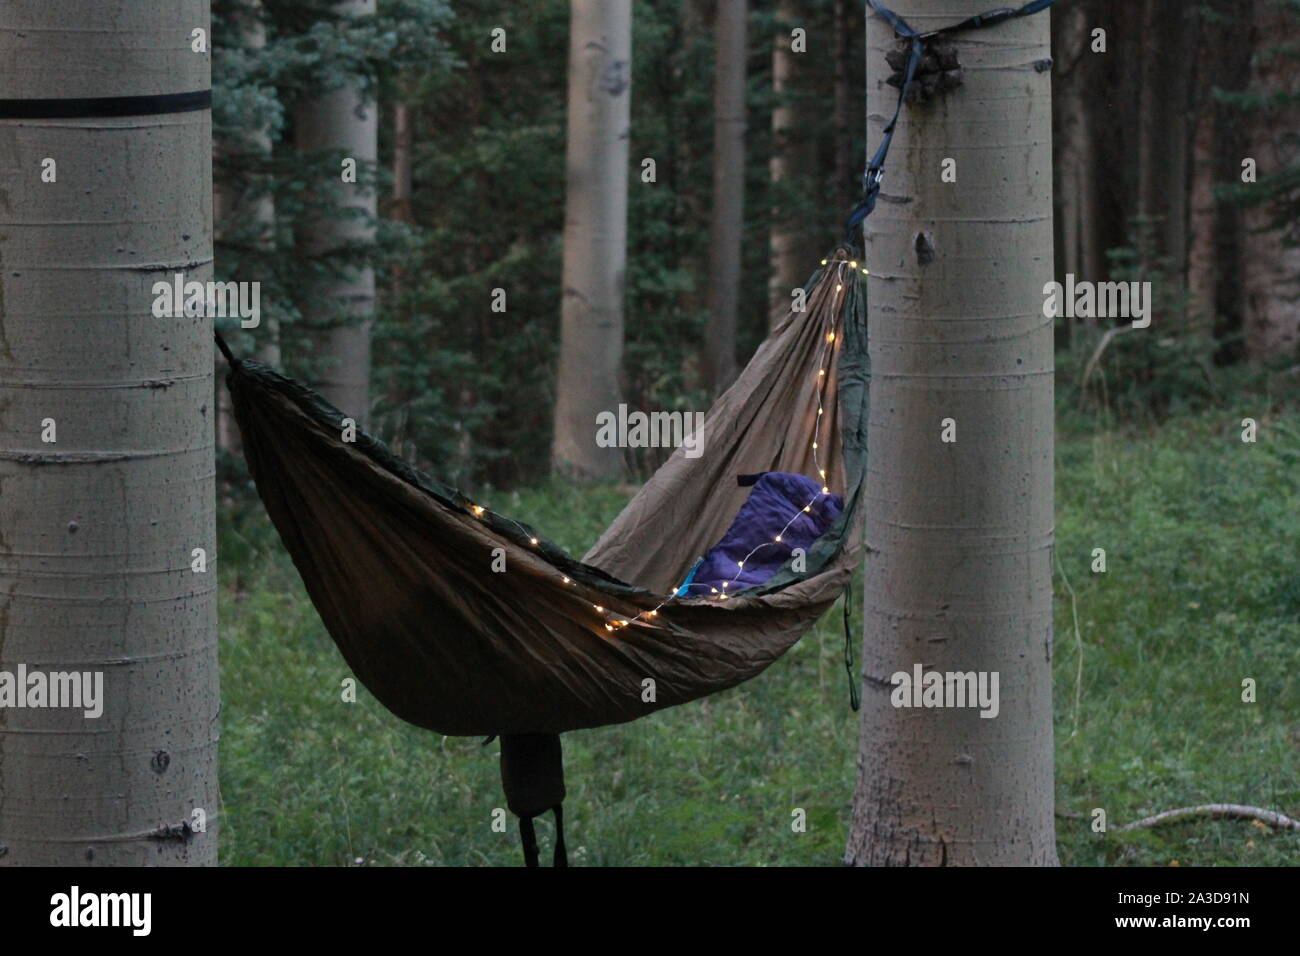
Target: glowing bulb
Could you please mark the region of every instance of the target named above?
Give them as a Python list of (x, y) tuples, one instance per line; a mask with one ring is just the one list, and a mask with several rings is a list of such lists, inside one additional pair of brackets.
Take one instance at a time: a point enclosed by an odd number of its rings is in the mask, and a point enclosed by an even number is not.
[(601, 606), (597, 605), (593, 605), (595, 610), (600, 613), (604, 613), (605, 609)]
[(743, 569), (744, 565), (744, 561), (739, 561), (741, 562), (737, 562), (737, 567)]
[(778, 535), (774, 538), (775, 542), (780, 543), (782, 540), (782, 536)]
[(471, 509), (475, 516), (481, 516), (484, 512), (485, 509), (479, 505), (473, 505)]
[(822, 489), (822, 494), (828, 494), (829, 492), (829, 488), (825, 486)]
[(539, 542), (537, 538), (535, 537), (531, 537), (530, 540), (530, 544), (534, 545), (534, 546), (538, 544)]
[(811, 510), (811, 506), (805, 506), (803, 510), (805, 512), (810, 512)]
[(571, 579), (570, 578), (566, 576), (562, 576), (563, 583), (567, 584), (571, 583)]
[(851, 268), (857, 269), (856, 268), (858, 267), (858, 263), (855, 261), (851, 261), (850, 264)]
[(820, 476), (825, 477), (826, 473), (827, 472), (823, 469), (819, 469), (819, 474)]
[(716, 588), (711, 588), (711, 593), (718, 593), (718, 589)]
[(819, 447), (817, 442), (813, 442), (811, 447), (815, 450)]
[(648, 617), (653, 617), (657, 616), (657, 610), (650, 610), (647, 614)]
[(842, 290), (843, 286), (842, 285), (837, 283), (836, 290), (837, 292)]
[(821, 259), (820, 264), (824, 266), (827, 265), (827, 259)]
[(723, 582), (722, 587), (725, 589), (729, 587), (729, 582)]
[(827, 342), (833, 342), (835, 338), (835, 332), (830, 332), (827, 336)]
[(826, 374), (826, 370), (824, 369), (820, 369), (819, 372), (819, 377), (824, 375)]
[(614, 628), (611, 624), (606, 623), (605, 625), (605, 629), (612, 632)]
[(825, 413), (823, 408), (819, 408), (817, 413), (819, 416)]
[(862, 272), (865, 276), (870, 274), (868, 269), (864, 268), (863, 270), (862, 268)]

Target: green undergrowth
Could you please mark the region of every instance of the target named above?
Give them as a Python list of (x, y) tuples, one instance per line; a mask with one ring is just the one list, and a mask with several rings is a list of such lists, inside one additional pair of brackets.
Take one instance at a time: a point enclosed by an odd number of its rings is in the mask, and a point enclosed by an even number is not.
[[(1120, 835), (1114, 827), (1160, 810), (1210, 802), (1250, 803), (1300, 816), (1300, 415), (1258, 412), (1259, 442), (1240, 441), (1240, 412), (1220, 409), (1140, 428), (1072, 428), (1058, 436), (1056, 620), (1055, 684), (1058, 844), (1065, 865), (1289, 865), (1300, 856), (1300, 836), (1238, 821), (1201, 820)], [(512, 817), (503, 832), (493, 831), (493, 810), (503, 806), (497, 768), (498, 744), (431, 734), (402, 724), (361, 688), (356, 704), (341, 701), (341, 683), (349, 674), (259, 509), (227, 507), (221, 525), (222, 861), (238, 865), (519, 865), (520, 854)], [(629, 724), (565, 735), (570, 860), (579, 865), (836, 865), (843, 851), (854, 785), (858, 723), (848, 704), (838, 607), (777, 664), (742, 687)], [(497, 510), (520, 517), (580, 555), (631, 494), (628, 488), (575, 489), (558, 483), (525, 491), (477, 496)], [(1094, 808), (1105, 809), (1111, 833), (1099, 836), (1090, 827)], [(807, 833), (793, 833), (790, 824), (792, 807), (808, 811)], [(1240, 700), (1245, 677), (1257, 682), (1256, 703)], [(1106, 573), (1092, 572), (1094, 548), (1106, 549)], [(552, 835), (548, 818), (538, 825), (545, 855)]]

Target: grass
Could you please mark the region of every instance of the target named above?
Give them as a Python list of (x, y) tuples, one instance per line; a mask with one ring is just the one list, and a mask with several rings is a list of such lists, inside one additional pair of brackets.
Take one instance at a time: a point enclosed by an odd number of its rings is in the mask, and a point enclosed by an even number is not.
[[(1163, 809), (1206, 802), (1245, 802), (1300, 816), (1300, 412), (1262, 417), (1259, 443), (1240, 442), (1240, 414), (1220, 410), (1141, 429), (1078, 430), (1057, 440), (1057, 539), (1055, 688), (1059, 851), (1065, 865), (1289, 865), (1300, 852), (1300, 833), (1275, 832), (1249, 823), (1206, 820), (1104, 837), (1091, 832), (1089, 813), (1104, 807), (1111, 827)], [(222, 528), (222, 857), (225, 864), (519, 865), (520, 856), (513, 818), (494, 831), (493, 811), (502, 806), (495, 742), (442, 737), (405, 726), (361, 688), (354, 704), (340, 699), (347, 671), (259, 510), (227, 516)], [(853, 791), (859, 725), (848, 706), (838, 608), (767, 673), (739, 688), (626, 725), (565, 735), (569, 859), (579, 865), (835, 865), (842, 855)], [(500, 511), (519, 514), (580, 555), (628, 497), (618, 488), (577, 493), (558, 486), (487, 498)], [(807, 833), (791, 832), (791, 807), (808, 810)], [(1242, 679), (1257, 682), (1257, 703), (1241, 703)], [(1107, 572), (1092, 573), (1092, 550), (1105, 548)], [(544, 855), (550, 846), (550, 822), (539, 823)]]

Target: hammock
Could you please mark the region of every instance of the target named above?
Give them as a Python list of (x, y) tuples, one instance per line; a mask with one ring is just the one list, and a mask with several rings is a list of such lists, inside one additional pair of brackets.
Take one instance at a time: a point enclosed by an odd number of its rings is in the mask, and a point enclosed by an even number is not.
[[(345, 442), (345, 416), (314, 391), (256, 362), (237, 359), (218, 341), (231, 366), (227, 381), (249, 469), (265, 507), (331, 637), (357, 677), (396, 717), (446, 735), (502, 735), (503, 780), (511, 809), (520, 816), (528, 859), (532, 815), (558, 806), (564, 795), (557, 738), (560, 732), (625, 722), (735, 686), (761, 672), (793, 645), (846, 590), (861, 553), (859, 511), (866, 466), (868, 375), (864, 272), (843, 246), (814, 275), (806, 288), (806, 309), (786, 314), (737, 380), (704, 416), (703, 454), (689, 458), (680, 447), (642, 488), (580, 562), (525, 523), (499, 514), (413, 468), (364, 431)], [(671, 597), (694, 561), (722, 536), (748, 494), (736, 477), (771, 471), (807, 474), (844, 499), (843, 512), (798, 562), (792, 558), (760, 585), (713, 596)], [(505, 573), (493, 572), (493, 558), (505, 555)]]
[[(733, 386), (706, 413), (704, 454), (691, 459), (680, 447), (630, 502), (581, 562), (526, 524), (481, 507), (456, 490), (412, 469), (377, 440), (358, 431), (354, 442), (342, 441), (344, 416), (317, 393), (253, 361), (233, 360), (227, 380), (250, 472), (256, 487), (326, 627), (357, 677), (395, 716), (447, 735), (554, 733), (624, 722), (734, 686), (756, 675), (784, 653), (841, 594), (858, 560), (857, 509), (866, 463), (867, 358), (861, 290), (842, 250), (810, 283), (807, 311), (787, 314)], [(774, 470), (814, 475), (811, 443), (819, 405), (826, 410), (819, 427), (828, 487), (845, 499), (844, 513), (808, 553), (802, 573), (787, 565), (761, 585), (727, 597), (668, 598), (694, 560), (718, 540), (747, 496), (736, 475)], [(837, 355), (818, 388), (818, 364), (827, 350)], [(494, 548), (504, 551), (506, 573), (492, 571)], [(646, 679), (654, 680), (653, 700), (646, 701)], [(838, 333), (826, 347), (832, 321)]]

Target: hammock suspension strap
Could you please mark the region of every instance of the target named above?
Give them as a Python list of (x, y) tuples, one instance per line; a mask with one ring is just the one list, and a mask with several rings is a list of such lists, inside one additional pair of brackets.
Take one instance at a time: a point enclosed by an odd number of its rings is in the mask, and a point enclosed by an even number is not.
[(528, 867), (538, 867), (540, 857), (534, 819), (548, 810), (553, 812), (556, 829), (553, 866), (558, 868), (567, 867), (567, 854), (563, 832), (562, 803), (566, 795), (563, 773), (561, 741), (558, 734), (504, 734), (500, 736), (501, 752), (501, 775), (508, 808), (519, 818), (519, 831), (525, 862)]
[(903, 105), (907, 99), (929, 42), (938, 37), (965, 30), (988, 27), (1007, 20), (1035, 14), (1051, 6), (1053, 0), (1033, 0), (1018, 8), (998, 8), (968, 18), (958, 23), (925, 33), (915, 30), (895, 12), (887, 8), (878, 0), (867, 0), (870, 7), (889, 23), (898, 37), (910, 41), (910, 52), (899, 85), (899, 95), (893, 115), (883, 130), (882, 140), (867, 166), (864, 174), (862, 198), (851, 212), (846, 223), (846, 239), (855, 244), (861, 239), (857, 234), (863, 221), (874, 210), (884, 172), (884, 166)]

